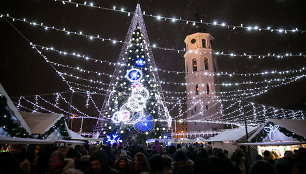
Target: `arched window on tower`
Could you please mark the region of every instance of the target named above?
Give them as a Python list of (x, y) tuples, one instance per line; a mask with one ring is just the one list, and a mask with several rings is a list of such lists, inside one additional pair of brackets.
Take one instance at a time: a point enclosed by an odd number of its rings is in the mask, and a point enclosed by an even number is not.
[(210, 69), (209, 68), (208, 63), (208, 58), (204, 58), (205, 71), (206, 70)]
[(205, 48), (206, 48), (206, 39), (202, 39), (202, 47)]
[(207, 94), (209, 94), (209, 84), (206, 85), (207, 90)]
[(197, 62), (196, 58), (193, 58), (192, 61), (193, 67), (193, 71), (197, 71)]
[(197, 83), (195, 87), (196, 95), (199, 95), (199, 88)]

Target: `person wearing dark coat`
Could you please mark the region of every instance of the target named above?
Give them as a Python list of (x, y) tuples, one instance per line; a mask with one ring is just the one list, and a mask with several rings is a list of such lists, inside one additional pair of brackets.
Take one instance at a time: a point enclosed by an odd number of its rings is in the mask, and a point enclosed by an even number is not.
[(194, 162), (195, 163), (194, 166), (194, 173), (197, 174), (204, 174), (209, 173), (209, 167), (210, 169), (209, 165), (210, 165), (209, 155), (206, 149), (202, 148), (201, 148), (198, 153), (196, 158)]
[(132, 161), (130, 160), (129, 160), (128, 156), (119, 156), (115, 162), (114, 163), (114, 167), (119, 173), (120, 174), (130, 174), (132, 172), (131, 169), (132, 165)]
[(116, 170), (110, 167), (109, 160), (105, 152), (103, 151), (97, 151), (91, 156), (89, 162), (90, 160), (90, 169), (89, 174), (117, 174), (120, 173)]
[(173, 174), (193, 174), (193, 168), (194, 162), (192, 160), (188, 159), (186, 153), (183, 151), (179, 150), (174, 154), (174, 158), (172, 163), (171, 165), (173, 170)]

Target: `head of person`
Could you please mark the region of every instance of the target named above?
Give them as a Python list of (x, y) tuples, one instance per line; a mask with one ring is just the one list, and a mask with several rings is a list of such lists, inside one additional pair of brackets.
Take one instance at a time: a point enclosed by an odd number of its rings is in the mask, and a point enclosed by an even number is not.
[(252, 174), (276, 174), (276, 173), (272, 165), (266, 161), (262, 160), (258, 160), (260, 161), (255, 161), (250, 168), (250, 169), (249, 173)]
[(176, 151), (174, 155), (174, 159), (173, 157), (174, 161), (187, 161), (188, 160), (187, 156), (185, 152), (181, 150), (177, 151)]
[(61, 152), (57, 151), (53, 152), (50, 156), (48, 164), (48, 171), (50, 172), (54, 171), (61, 170), (64, 168), (64, 156)]
[(120, 169), (124, 169), (128, 167), (128, 160), (127, 156), (120, 156), (118, 160), (118, 166), (116, 166)]
[(263, 154), (264, 158), (264, 160), (270, 160), (271, 158), (271, 152), (267, 150), (265, 150)]
[(96, 152), (91, 156), (89, 162), (90, 160), (90, 168), (92, 172), (96, 174), (101, 173), (109, 168), (109, 163), (106, 153), (102, 151), (98, 151)]
[(205, 159), (209, 159), (209, 154), (206, 149), (202, 148), (200, 148), (198, 152), (198, 158), (204, 160)]
[(170, 169), (171, 167), (172, 160), (169, 156), (164, 154), (163, 156), (162, 154), (163, 164), (164, 168), (166, 168)]
[(69, 150), (70, 149), (66, 146), (62, 146), (60, 147), (59, 147), (58, 151), (62, 153), (64, 156), (65, 158), (67, 154)]
[(158, 145), (159, 143), (159, 141), (157, 140), (155, 140), (155, 144)]
[(294, 154), (293, 152), (288, 150), (289, 151), (285, 151), (284, 156), (286, 158), (293, 158)]
[(245, 155), (242, 149), (237, 149), (235, 152), (235, 160), (236, 162), (240, 162), (243, 163), (246, 159)]
[(72, 148), (70, 148), (66, 154), (66, 157), (69, 158), (76, 160), (78, 160), (80, 158), (81, 154), (76, 150)]
[(168, 151), (170, 155), (174, 154), (176, 151), (176, 147), (173, 145), (169, 146), (169, 147)]
[(259, 153), (256, 157), (256, 161), (261, 160), (263, 160), (263, 158)]
[(156, 171), (157, 172), (162, 172), (163, 170), (163, 159), (161, 155), (160, 154), (157, 154), (153, 155), (150, 159), (150, 164), (152, 172)]
[(139, 152), (135, 155), (133, 163), (134, 170), (139, 171), (150, 171), (151, 169), (148, 161), (146, 157), (143, 153)]
[(20, 164), (14, 159), (12, 154), (8, 152), (1, 152), (0, 155), (0, 173), (3, 174), (18, 173), (22, 173), (22, 170), (20, 168)]

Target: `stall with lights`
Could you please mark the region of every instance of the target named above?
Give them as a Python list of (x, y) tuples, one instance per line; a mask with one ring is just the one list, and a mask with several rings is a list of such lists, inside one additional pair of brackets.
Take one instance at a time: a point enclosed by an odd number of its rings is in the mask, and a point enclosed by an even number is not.
[(297, 150), (301, 147), (306, 147), (306, 120), (294, 119), (268, 119), (249, 139), (249, 143), (242, 143), (239, 145), (248, 145), (253, 146), (257, 148), (258, 154), (262, 155), (265, 150), (274, 151), (279, 157), (283, 157), (284, 153), (288, 150), (292, 151)]

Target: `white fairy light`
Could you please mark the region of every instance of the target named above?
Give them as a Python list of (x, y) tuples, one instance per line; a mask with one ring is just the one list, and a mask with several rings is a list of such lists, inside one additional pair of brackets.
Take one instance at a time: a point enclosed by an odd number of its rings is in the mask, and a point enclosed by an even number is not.
[[(193, 23), (194, 26), (197, 23), (201, 23), (207, 25), (211, 25), (223, 27), (226, 27), (230, 29), (240, 28), (241, 29), (245, 29), (249, 30), (244, 24), (236, 25), (226, 24), (224, 21), (222, 24), (218, 24), (217, 21), (212, 22), (212, 23), (201, 20), (197, 21), (187, 20), (180, 17), (181, 18), (177, 18), (177, 21), (180, 21), (186, 24)], [(262, 28), (258, 26), (254, 26), (254, 31), (268, 31), (272, 32), (274, 31), (278, 31), (282, 30), (283, 33), (288, 33), (288, 32), (292, 33), (299, 32), (303, 34), (306, 30), (298, 30), (297, 28), (293, 27), (290, 28), (296, 28), (294, 29), (281, 29), (283, 28), (278, 29), (269, 27), (263, 28)], [(90, 7), (94, 7), (100, 9), (108, 11), (112, 11), (124, 13), (133, 13), (131, 12), (127, 11), (120, 9), (122, 10), (117, 10), (115, 5), (113, 8), (107, 8), (99, 6), (95, 6), (90, 4), (84, 4), (75, 2), (71, 2), (62, 0), (61, 2), (64, 4), (65, 2), (70, 4), (84, 6)], [(144, 16), (153, 17), (158, 19), (159, 20), (164, 19), (169, 20), (172, 22), (173, 22), (171, 17), (165, 17), (165, 16), (149, 14), (143, 13)]]

